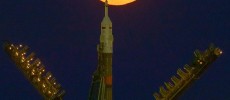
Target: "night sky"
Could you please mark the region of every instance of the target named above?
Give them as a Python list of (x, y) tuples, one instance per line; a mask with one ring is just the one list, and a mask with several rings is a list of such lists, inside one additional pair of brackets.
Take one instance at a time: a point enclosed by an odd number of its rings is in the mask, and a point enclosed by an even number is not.
[[(193, 60), (193, 53), (195, 49), (205, 50), (211, 42), (223, 50), (223, 55), (218, 58), (202, 76), (200, 80), (198, 80), (181, 96), (180, 100), (230, 100), (229, 92), (230, 88), (230, 34), (230, 11), (229, 0), (137, 0), (136, 2), (123, 6), (109, 6), (109, 15), (113, 23), (114, 46), (113, 63), (113, 96), (114, 100), (153, 100), (153, 93), (159, 90), (159, 86), (163, 85), (163, 82), (169, 81), (171, 76), (176, 74), (177, 69), (182, 67)], [(0, 42), (3, 43), (3, 40), (8, 40), (17, 44), (25, 44), (29, 46), (31, 51), (35, 52), (37, 57), (41, 59), (47, 70), (51, 71), (56, 78), (66, 91), (65, 100), (87, 100), (89, 93), (92, 75), (97, 66), (97, 55), (96, 46), (99, 42), (100, 30), (100, 24), (104, 14), (104, 4), (98, 0), (4, 0), (0, 0)], [(34, 88), (12, 62), (6, 53), (1, 48), (0, 53), (0, 100), (41, 100), (42, 98), (35, 88)]]

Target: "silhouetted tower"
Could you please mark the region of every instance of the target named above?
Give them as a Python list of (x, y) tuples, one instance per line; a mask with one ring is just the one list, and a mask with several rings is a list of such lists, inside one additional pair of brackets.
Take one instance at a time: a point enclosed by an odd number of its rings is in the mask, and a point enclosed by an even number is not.
[(44, 66), (41, 62), (39, 58), (35, 58), (35, 53), (31, 52), (33, 53), (28, 54), (28, 52), (27, 52), (29, 47), (25, 45), (15, 45), (11, 43), (5, 43), (4, 46), (4, 48), (7, 53), (10, 57), (13, 62), (15, 63), (18, 68), (31, 83), (39, 92), (46, 100), (62, 100), (62, 98), (65, 92), (61, 87), (61, 85), (57, 83), (55, 78), (54, 78), (50, 72), (46, 71)]
[(195, 57), (192, 63), (191, 64), (187, 64), (185, 65), (183, 70), (178, 68), (177, 73), (178, 76), (172, 76), (171, 79), (172, 82), (165, 82), (165, 88), (164, 86), (160, 86), (160, 91), (159, 89), (160, 94), (156, 93), (154, 93), (154, 96), (156, 100), (175, 100), (191, 85), (195, 80), (199, 79), (202, 73), (207, 69), (209, 65), (215, 61), (222, 53), (222, 51), (218, 48), (213, 45), (210, 45), (210, 47), (202, 53), (198, 50), (197, 49), (194, 53)]
[(108, 1), (106, 0), (105, 5), (105, 15), (101, 23), (101, 28), (100, 43), (97, 47), (98, 55), (98, 65), (96, 70), (94, 73), (92, 78), (93, 78), (90, 91), (89, 100), (112, 100), (112, 62), (113, 44), (113, 40), (112, 27), (112, 23), (108, 15)]

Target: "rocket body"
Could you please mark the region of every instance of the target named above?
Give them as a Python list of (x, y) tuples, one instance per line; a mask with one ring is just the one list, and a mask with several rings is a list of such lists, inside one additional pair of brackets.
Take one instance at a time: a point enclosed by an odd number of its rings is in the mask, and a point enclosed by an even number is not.
[(113, 40), (112, 27), (112, 23), (108, 15), (108, 4), (107, 0), (106, 0), (105, 5), (105, 15), (101, 23), (101, 27), (100, 42), (97, 46), (98, 56), (98, 66), (96, 71), (94, 72), (93, 77), (93, 81), (91, 87), (90, 93), (89, 100), (112, 100), (112, 63), (113, 45)]
[(102, 100), (112, 100), (112, 63), (113, 45), (113, 40), (112, 27), (112, 23), (108, 15), (108, 3), (106, 0), (105, 5), (105, 15), (101, 23), (101, 27), (100, 42), (98, 51), (99, 57), (100, 66), (99, 66), (101, 70), (100, 72), (102, 72), (102, 80), (103, 84), (102, 86), (103, 88), (102, 93), (103, 95)]

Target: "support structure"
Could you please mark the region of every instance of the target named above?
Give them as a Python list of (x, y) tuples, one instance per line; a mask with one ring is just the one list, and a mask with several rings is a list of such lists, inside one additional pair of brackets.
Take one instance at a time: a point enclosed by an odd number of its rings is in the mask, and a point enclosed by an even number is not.
[(44, 66), (41, 62), (39, 58), (35, 58), (35, 53), (33, 53), (33, 52), (29, 54), (27, 51), (28, 51), (29, 47), (25, 45), (17, 45), (10, 43), (5, 43), (4, 46), (4, 48), (7, 53), (10, 57), (13, 62), (15, 63), (18, 68), (30, 82), (39, 92), (46, 100), (62, 100), (62, 98), (65, 92), (61, 87), (61, 85), (57, 83), (55, 78), (52, 76), (51, 72), (46, 71)]
[(194, 53), (195, 56), (193, 62), (190, 64), (186, 64), (183, 69), (178, 69), (177, 72), (177, 76), (172, 76), (171, 79), (172, 82), (164, 82), (165, 86), (160, 86), (160, 90), (158, 91), (161, 93), (154, 93), (154, 96), (156, 100), (174, 100), (182, 94), (195, 80), (199, 79), (201, 75), (209, 66), (212, 63), (222, 54), (222, 51), (218, 48), (213, 45), (210, 45), (210, 47), (202, 53), (198, 50), (197, 49)]

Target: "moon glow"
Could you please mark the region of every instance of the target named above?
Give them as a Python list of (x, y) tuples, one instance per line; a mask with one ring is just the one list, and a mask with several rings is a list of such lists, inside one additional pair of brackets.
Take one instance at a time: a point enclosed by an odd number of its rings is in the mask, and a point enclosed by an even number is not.
[[(117, 5), (115, 6), (123, 5), (134, 2), (135, 1), (137, 0), (108, 0), (108, 4), (111, 5)], [(101, 0), (99, 1), (105, 2), (105, 0)]]

